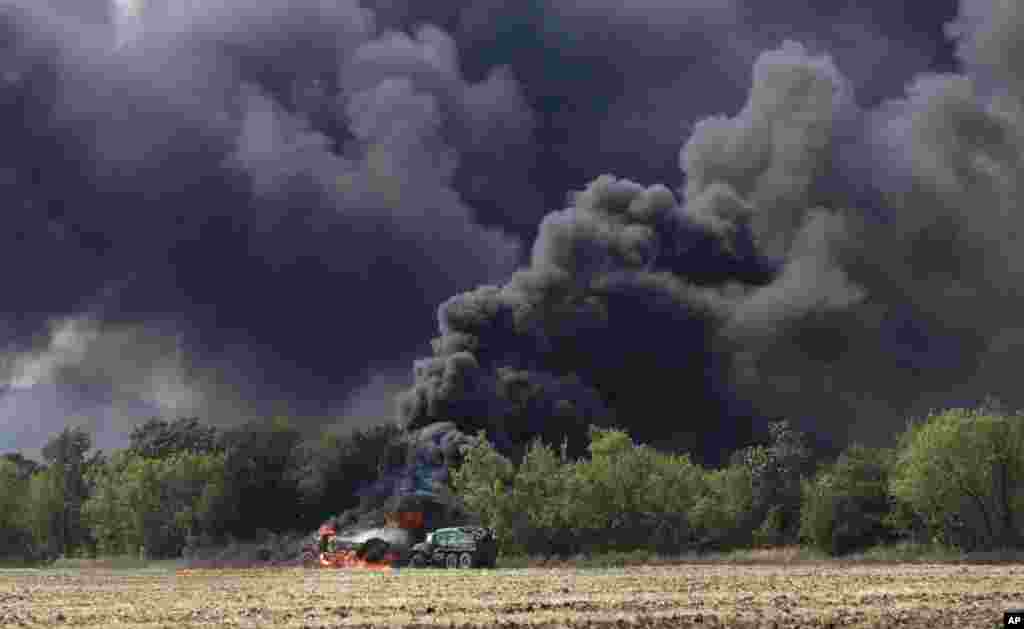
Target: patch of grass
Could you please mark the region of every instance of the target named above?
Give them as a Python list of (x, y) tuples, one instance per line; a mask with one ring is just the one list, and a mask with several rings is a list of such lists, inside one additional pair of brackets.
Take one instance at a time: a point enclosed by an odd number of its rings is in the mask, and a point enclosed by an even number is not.
[(828, 561), (833, 559), (825, 553), (812, 547), (792, 546), (775, 547), (744, 549), (737, 549), (721, 553), (713, 553), (694, 557), (696, 561), (733, 564), (785, 564), (801, 562), (815, 562)]
[(965, 552), (936, 545), (904, 542), (885, 546), (877, 546), (843, 559), (848, 561), (865, 562), (915, 562), (938, 563), (1015, 563), (1024, 562), (1024, 549), (998, 549), (986, 551)]
[(43, 566), (42, 562), (0, 558), (0, 569), (31, 569), (38, 568)]
[(1005, 563), (1024, 563), (1024, 549), (1011, 549), (968, 553), (933, 545), (909, 543), (900, 543), (874, 547), (859, 553), (837, 557), (833, 557), (813, 547), (792, 546), (735, 550), (703, 554), (693, 552), (668, 556), (656, 554), (652, 551), (612, 552), (589, 555), (579, 555), (566, 559), (531, 556), (501, 556), (497, 567), (512, 569), (563, 567), (582, 569), (598, 569), (645, 565), (705, 564), (732, 565), (775, 565), (831, 563)]
[(137, 570), (141, 569), (154, 570), (167, 570), (172, 571), (184, 565), (183, 561), (179, 559), (151, 560), (145, 560), (132, 556), (113, 556), (89, 559), (85, 558), (60, 558), (45, 565), (47, 569), (70, 570)]
[(728, 551), (701, 554), (693, 551), (672, 555), (659, 554), (651, 550), (636, 550), (628, 552), (608, 552), (589, 555), (579, 555), (563, 559), (521, 555), (501, 556), (498, 562), (499, 567), (512, 569), (558, 567), (585, 569), (625, 568), (629, 565), (671, 565), (679, 563), (763, 564), (783, 564), (799, 562), (813, 562), (837, 560), (814, 548), (798, 546), (784, 546), (772, 548), (739, 548)]
[(876, 546), (843, 558), (847, 561), (864, 562), (942, 562), (959, 561), (965, 559), (965, 555), (959, 551), (936, 545), (906, 542)]

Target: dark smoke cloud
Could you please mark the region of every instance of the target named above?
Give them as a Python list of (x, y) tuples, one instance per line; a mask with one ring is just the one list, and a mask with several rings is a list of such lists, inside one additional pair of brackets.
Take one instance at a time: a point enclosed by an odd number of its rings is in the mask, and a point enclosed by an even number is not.
[[(439, 359), (498, 370), (512, 366), (551, 376), (578, 372), (617, 420), (642, 438), (693, 447), (713, 457), (716, 446), (738, 445), (768, 419), (787, 417), (829, 441), (885, 441), (903, 427), (906, 418), (938, 407), (977, 402), (989, 394), (1020, 406), (1011, 375), (1020, 336), (1017, 226), (1024, 104), (1009, 68), (1020, 41), (1005, 25), (1019, 19), (1017, 11), (1001, 3), (964, 3), (964, 17), (952, 31), (960, 34), (959, 54), (968, 64), (967, 74), (923, 75), (911, 81), (906, 98), (869, 109), (857, 104), (851, 81), (832, 58), (810, 54), (802, 44), (789, 43), (758, 56), (746, 105), (737, 115), (698, 122), (680, 155), (686, 181), (678, 205), (667, 191), (605, 176), (592, 182), (567, 210), (549, 215), (541, 224), (530, 264), (503, 287), (480, 289), (451, 299), (440, 309), (442, 339), (434, 345)], [(443, 400), (436, 417), (458, 417), (462, 390), (451, 379), (420, 373), (412, 397)]]
[[(846, 237), (842, 218), (829, 212), (808, 212), (803, 206), (815, 167), (827, 145), (831, 121), (845, 103), (845, 83), (829, 59), (812, 57), (798, 44), (789, 43), (759, 59), (748, 104), (738, 117), (703, 120), (681, 154), (688, 181), (682, 205), (665, 185), (648, 187), (605, 175), (574, 196), (572, 206), (544, 218), (528, 265), (502, 287), (484, 287), (449, 300), (440, 309), (441, 338), (434, 343), (437, 357), (417, 364), (417, 382), (404, 407), (409, 426), (422, 425), (427, 417), (469, 422), (481, 417), (492, 417), (492, 428), (516, 441), (546, 432), (543, 424), (560, 425), (578, 436), (587, 423), (613, 422), (629, 426), (640, 439), (708, 451), (750, 437), (750, 417), (743, 418), (729, 382), (730, 358), (717, 338), (772, 335), (786, 321), (847, 307), (863, 297), (835, 264), (835, 245)], [(595, 403), (580, 406), (575, 391), (546, 390), (540, 395), (564, 410), (564, 418), (543, 407), (521, 416), (510, 411), (509, 391), (496, 384), (512, 373), (528, 387), (538, 387), (534, 380), (568, 376), (570, 370)]]
[[(4, 5), (4, 149), (0, 155), (5, 197), (15, 202), (0, 250), (5, 268), (33, 268), (13, 275), (4, 295), (10, 305), (4, 319), (8, 391), (59, 399), (49, 407), (73, 407), (74, 390), (104, 391), (123, 412), (87, 422), (104, 435), (119, 434), (149, 414), (194, 413), (217, 424), (233, 424), (258, 414), (287, 411), (311, 426), (348, 419), (345, 401), (366, 383), (366, 367), (404, 359), (429, 335), (429, 313), (445, 296), (467, 285), (503, 277), (516, 261), (518, 243), (498, 229), (480, 227), (452, 182), (463, 152), (515, 150), (529, 137), (532, 121), (514, 79), (500, 68), (475, 83), (462, 79), (453, 42), (437, 28), (425, 27), (411, 36), (377, 31), (371, 13), (352, 2), (278, 5), (237, 1), (148, 8), (132, 15), (122, 9), (113, 24), (87, 21), (60, 5)], [(44, 433), (60, 429), (68, 413), (5, 415), (4, 448), (32, 447), (39, 436), (19, 438), (18, 423), (29, 421)], [(394, 332), (369, 342), (384, 326)]]
[[(754, 0), (734, 0), (727, 2), (589, 0), (581, 3), (534, 0), (513, 3), (452, 0), (425, 3), (402, 0), (368, 0), (382, 23), (407, 28), (426, 22), (442, 25), (457, 40), (468, 76), (479, 76), (493, 64), (510, 64), (538, 118), (537, 155), (524, 166), (532, 171), (545, 203), (531, 211), (517, 208), (520, 232), (528, 241), (536, 237), (535, 226), (544, 213), (563, 204), (565, 189), (582, 187), (602, 173), (611, 172), (634, 180), (678, 185), (681, 179), (673, 157), (694, 121), (740, 101), (749, 82), (751, 65), (762, 51), (776, 47), (785, 39), (804, 42), (814, 53), (830, 53), (858, 89), (858, 99), (872, 105), (897, 92), (909, 77), (927, 67), (952, 69), (952, 49), (941, 40), (942, 24), (955, 16), (955, 0), (929, 3), (928, 12), (911, 3), (865, 3), (848, 0), (758, 2)], [(508, 212), (479, 197), (482, 217), (508, 224)]]
[[(210, 0), (186, 3), (128, 3), (8, 0), (0, 4), (0, 187), (10, 209), (0, 240), (0, 261), (8, 270), (2, 331), (8, 396), (54, 400), (53, 408), (122, 408), (118, 418), (93, 423), (127, 428), (130, 415), (186, 408), (221, 424), (285, 407), (309, 426), (364, 426), (390, 404), (373, 400), (416, 382), (400, 399), (401, 418), (414, 428), (443, 419), (514, 445), (531, 435), (579, 434), (588, 423), (619, 423), (651, 443), (699, 449), (710, 457), (747, 440), (768, 419), (787, 416), (831, 439), (886, 437), (909, 412), (994, 391), (1012, 400), (1014, 389), (1006, 372), (1017, 354), (1015, 217), (1021, 92), (1014, 73), (1019, 14), (1010, 4), (964, 1), (956, 31), (965, 74), (916, 77), (904, 99), (884, 103), (917, 73), (955, 71), (953, 47), (939, 37), (957, 7), (949, 0), (911, 14), (912, 3), (801, 2), (471, 2)], [(399, 376), (435, 330), (431, 314), (443, 301), (434, 355)], [(5, 435), (29, 434), (5, 414)], [(42, 431), (0, 445), (35, 445)], [(68, 336), (91, 351), (61, 351)], [(583, 189), (565, 204), (565, 190)]]

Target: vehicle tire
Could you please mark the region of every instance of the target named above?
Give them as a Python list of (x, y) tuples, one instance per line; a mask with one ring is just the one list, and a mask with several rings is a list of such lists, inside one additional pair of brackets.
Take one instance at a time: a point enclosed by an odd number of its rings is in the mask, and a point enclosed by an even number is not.
[(459, 559), (457, 553), (448, 553), (445, 557), (445, 567), (449, 569), (454, 569), (458, 568), (459, 563)]
[(423, 568), (427, 567), (428, 562), (427, 557), (420, 553), (414, 553), (410, 559), (410, 566), (413, 568)]
[(390, 546), (386, 541), (377, 538), (373, 538), (363, 544), (361, 550), (357, 555), (361, 555), (361, 558), (369, 562), (378, 562), (382, 561)]
[(464, 552), (459, 555), (459, 568), (466, 569), (470, 569), (474, 567), (475, 563), (472, 553)]
[(315, 566), (317, 562), (317, 558), (315, 552), (311, 549), (306, 549), (302, 555), (302, 562), (305, 567), (311, 567)]

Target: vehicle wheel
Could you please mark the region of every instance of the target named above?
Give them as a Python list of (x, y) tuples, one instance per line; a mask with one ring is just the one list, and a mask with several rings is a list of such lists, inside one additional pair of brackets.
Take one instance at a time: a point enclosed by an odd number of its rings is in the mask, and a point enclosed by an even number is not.
[(453, 553), (448, 553), (445, 558), (445, 567), (449, 569), (455, 569), (458, 567), (459, 559), (457, 554)]
[(463, 569), (471, 569), (474, 565), (474, 560), (472, 554), (467, 552), (464, 552), (459, 555), (459, 567)]
[(425, 568), (427, 565), (427, 558), (421, 553), (416, 553), (411, 556), (410, 561), (410, 566), (414, 568)]
[(317, 560), (315, 553), (310, 549), (308, 549), (303, 552), (302, 557), (302, 562), (305, 567), (311, 567), (315, 565)]
[(390, 546), (386, 541), (377, 538), (373, 538), (364, 543), (361, 549), (362, 558), (370, 562), (380, 562), (388, 550)]

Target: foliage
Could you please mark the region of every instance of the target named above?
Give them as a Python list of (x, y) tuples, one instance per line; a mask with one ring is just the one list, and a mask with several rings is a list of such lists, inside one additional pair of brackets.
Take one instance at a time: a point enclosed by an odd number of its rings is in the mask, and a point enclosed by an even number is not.
[(295, 528), (301, 520), (297, 507), (301, 501), (299, 487), (301, 479), (300, 445), (302, 433), (286, 418), (278, 417), (268, 421), (254, 421), (222, 434), (217, 446), (224, 451), (224, 485), (218, 499), (211, 504), (211, 533), (221, 538), (229, 534), (245, 540), (261, 528), (279, 532)]
[(144, 423), (133, 428), (129, 436), (129, 452), (147, 458), (164, 458), (176, 453), (186, 452), (204, 454), (220, 451), (217, 429), (203, 424), (196, 417), (183, 417), (170, 422), (157, 418), (153, 418)]
[(811, 452), (805, 444), (805, 436), (791, 427), (786, 420), (769, 424), (770, 442), (767, 446), (757, 446), (741, 452), (741, 461), (750, 469), (752, 488), (751, 512), (745, 525), (755, 527), (752, 537), (755, 543), (763, 545), (778, 545), (794, 543), (798, 539), (801, 503), (801, 479), (810, 472)]
[(514, 482), (516, 471), (515, 467), (507, 458), (500, 454), (486, 438), (484, 432), (480, 431), (478, 440), (465, 454), (462, 465), (453, 471), (451, 477), (453, 489), (469, 510), (479, 515), (482, 524), (495, 529), (501, 551), (505, 553), (513, 552), (514, 543), (512, 520), (514, 512), (512, 497), (510, 490)]
[(81, 514), (82, 506), (88, 494), (86, 475), (89, 468), (102, 458), (102, 453), (97, 453), (91, 460), (85, 456), (91, 447), (91, 437), (83, 428), (68, 427), (50, 439), (42, 450), (42, 456), (49, 466), (47, 471), (49, 487), (44, 492), (48, 497), (45, 512), (38, 515), (47, 521), (46, 527), (41, 526), (40, 533), (44, 530), (47, 545), (55, 554), (69, 554), (83, 548), (91, 543), (88, 532), (82, 521)]
[(705, 471), (703, 482), (703, 490), (690, 511), (690, 518), (695, 531), (699, 550), (704, 550), (747, 545), (751, 542), (750, 528), (746, 525), (753, 503), (753, 486), (751, 469), (744, 465), (734, 464), (721, 469)]
[[(687, 552), (790, 545), (800, 539), (815, 552), (847, 554), (898, 538), (915, 547), (980, 550), (1020, 546), (1024, 534), (1024, 417), (991, 405), (975, 410), (956, 409), (934, 414), (908, 428), (893, 451), (853, 445), (813, 475), (811, 454), (803, 435), (784, 422), (771, 424), (769, 442), (737, 451), (722, 469), (705, 469), (682, 454), (670, 454), (636, 442), (622, 429), (591, 427), (583, 457), (570, 460), (566, 441), (559, 450), (537, 439), (516, 457), (495, 449), (482, 432), (448, 476), (456, 498), (485, 524), (496, 529), (502, 554), (527, 553), (543, 557), (642, 552), (673, 556)], [(309, 531), (331, 514), (349, 508), (364, 509), (392, 471), (408, 463), (403, 430), (393, 424), (304, 442), (300, 431), (285, 418), (257, 421), (222, 432), (185, 417), (171, 422), (153, 419), (132, 430), (130, 448), (109, 455), (90, 451), (91, 439), (83, 430), (71, 427), (53, 436), (43, 450), (45, 466), (17, 454), (0, 455), (0, 555), (13, 557), (135, 553), (141, 545), (152, 556), (176, 557), (191, 540), (251, 540), (261, 532)]]
[(304, 520), (309, 528), (315, 526), (331, 515), (356, 506), (362, 493), (374, 483), (397, 455), (397, 439), (401, 434), (401, 429), (393, 424), (385, 424), (346, 434), (326, 433), (315, 442), (300, 444), (295, 456), (299, 481), (298, 487), (304, 510)]
[(34, 474), (29, 481), (28, 498), (25, 505), (25, 516), (35, 544), (41, 554), (52, 557), (61, 554), (61, 546), (63, 527), (63, 515), (65, 508), (65, 487), (62, 470), (57, 465), (52, 465)]
[(17, 475), (20, 479), (25, 480), (29, 478), (35, 473), (41, 470), (43, 466), (31, 459), (26, 458), (19, 452), (0, 454), (0, 464), (6, 462), (13, 465)]
[(888, 451), (869, 448), (855, 444), (842, 454), (834, 464), (823, 467), (815, 478), (804, 481), (800, 536), (809, 544), (831, 555), (838, 555), (866, 548), (889, 539), (893, 533), (890, 528), (892, 504), (888, 491), (890, 456)]
[(24, 508), (29, 495), (29, 479), (24, 477), (16, 463), (8, 459), (0, 459), (0, 557), (19, 557), (23, 559), (31, 559), (35, 553), (30, 523), (27, 512)]
[(592, 427), (590, 431), (590, 459), (576, 463), (577, 500), (576, 525), (591, 540), (605, 539), (591, 546), (602, 549), (630, 550), (653, 545), (663, 552), (676, 552), (689, 541), (690, 529), (688, 512), (693, 508), (703, 487), (702, 471), (684, 455), (670, 455), (633, 442), (623, 430)]
[(1021, 542), (1024, 520), (1024, 415), (1003, 413), (988, 407), (978, 410), (954, 409), (932, 414), (922, 422), (911, 424), (901, 439), (901, 450), (896, 460), (890, 486), (891, 493), (922, 519), (935, 541), (968, 549), (978, 548), (1013, 547)]
[(470, 509), (481, 515), (482, 522), (497, 529), (503, 552), (522, 552), (563, 555), (614, 549), (623, 551), (649, 547), (653, 542), (657, 548), (678, 550), (689, 540), (688, 510), (694, 505), (703, 480), (700, 469), (682, 455), (667, 455), (634, 443), (624, 431), (594, 428), (590, 432), (589, 459), (569, 461), (564, 443), (560, 453), (539, 441), (533, 441), (517, 468), (483, 438), (468, 452), (462, 466), (453, 473), (454, 488)]
[(84, 515), (97, 540), (98, 550), (104, 554), (134, 553), (139, 547), (144, 547), (148, 555), (155, 557), (177, 557), (185, 544), (187, 536), (211, 527), (214, 503), (222, 491), (224, 457), (220, 454), (178, 453), (158, 459), (144, 457), (127, 451), (117, 452), (107, 464), (91, 471), (90, 480), (97, 489), (84, 506)]

